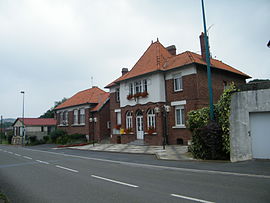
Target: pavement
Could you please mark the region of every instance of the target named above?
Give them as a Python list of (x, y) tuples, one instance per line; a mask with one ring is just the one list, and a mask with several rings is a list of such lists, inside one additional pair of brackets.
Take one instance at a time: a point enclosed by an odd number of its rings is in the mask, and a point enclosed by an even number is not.
[(193, 160), (192, 156), (191, 155), (188, 151), (188, 146), (176, 145), (166, 145), (164, 150), (162, 146), (144, 146), (146, 145), (140, 146), (136, 145), (124, 144), (95, 144), (94, 146), (90, 144), (88, 145), (81, 146), (67, 147), (71, 149), (88, 150), (93, 151), (112, 152), (125, 153), (146, 154), (150, 154), (154, 155), (158, 158), (156, 159), (167, 160)]

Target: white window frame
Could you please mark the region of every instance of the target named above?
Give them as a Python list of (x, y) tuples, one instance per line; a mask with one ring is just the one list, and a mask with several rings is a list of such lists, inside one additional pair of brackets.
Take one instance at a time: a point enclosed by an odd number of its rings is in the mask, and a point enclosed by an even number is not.
[(73, 124), (76, 125), (78, 124), (78, 111), (76, 108), (73, 112)]
[(60, 112), (60, 125), (62, 125), (64, 120), (63, 117), (63, 112)]
[[(175, 106), (175, 127), (180, 127), (185, 128), (185, 109), (183, 105), (178, 105), (180, 106)], [(179, 116), (178, 114), (179, 111)]]
[(80, 124), (85, 124), (85, 109), (80, 109), (79, 112), (79, 120)]
[(143, 92), (142, 91), (142, 83), (140, 79), (138, 82), (137, 80), (134, 84), (135, 90), (135, 94)]
[(117, 125), (121, 125), (121, 112), (116, 112), (116, 121)]
[(63, 118), (64, 124), (63, 122), (64, 125), (68, 125), (68, 111), (65, 111), (63, 114)]
[(129, 83), (129, 95), (133, 95), (133, 83)]
[(176, 74), (178, 75), (174, 75), (173, 79), (174, 87), (174, 92), (182, 91), (183, 89), (183, 84), (182, 75), (180, 74)]
[(144, 79), (142, 83), (143, 83), (143, 92), (147, 92), (147, 79)]
[(132, 124), (132, 114), (129, 110), (126, 114), (126, 129), (132, 129), (133, 125)]
[(154, 109), (150, 109), (147, 113), (147, 124), (148, 130), (150, 127), (155, 128), (156, 128), (156, 118), (155, 114)]

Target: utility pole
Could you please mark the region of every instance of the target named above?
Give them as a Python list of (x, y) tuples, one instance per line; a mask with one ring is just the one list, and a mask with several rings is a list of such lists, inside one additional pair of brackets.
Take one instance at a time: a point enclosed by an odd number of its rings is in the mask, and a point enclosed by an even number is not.
[(20, 92), (23, 94), (23, 100), (22, 115), (22, 147), (24, 144), (24, 140), (25, 132), (24, 117), (24, 98), (25, 92), (23, 91)]
[(1, 132), (0, 137), (0, 141), (2, 145), (2, 141), (3, 127), (3, 118), (1, 114), (1, 130), (0, 134)]
[(210, 63), (210, 58), (209, 47), (207, 31), (206, 27), (206, 23), (204, 7), (204, 2), (205, 1), (201, 0), (202, 6), (203, 21), (204, 29), (204, 38), (206, 53), (207, 72), (208, 84), (209, 97), (210, 113), (210, 120), (213, 121), (214, 119), (214, 112), (213, 99), (212, 82), (211, 74)]

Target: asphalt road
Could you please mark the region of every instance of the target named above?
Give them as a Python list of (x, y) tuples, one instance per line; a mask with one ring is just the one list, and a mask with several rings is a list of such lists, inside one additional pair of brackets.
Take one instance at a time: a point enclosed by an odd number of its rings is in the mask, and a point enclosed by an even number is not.
[(261, 161), (245, 162), (233, 164), (224, 162), (219, 163), (213, 162), (188, 162), (160, 161), (151, 156), (110, 153), (106, 153), (61, 149), (63, 150), (53, 150), (46, 146), (25, 148), (12, 146), (0, 145), (0, 189), (4, 191), (12, 202), (116, 202), (270, 202), (270, 165), (269, 161)]

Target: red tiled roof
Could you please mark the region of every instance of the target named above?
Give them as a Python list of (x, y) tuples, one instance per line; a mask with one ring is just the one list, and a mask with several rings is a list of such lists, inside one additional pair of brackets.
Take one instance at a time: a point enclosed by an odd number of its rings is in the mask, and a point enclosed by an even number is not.
[(102, 107), (109, 99), (110, 93), (108, 92), (104, 92), (106, 93), (100, 94), (100, 95), (98, 103), (95, 107), (90, 110), (92, 111), (99, 111)]
[(84, 104), (96, 104), (98, 105), (93, 108), (99, 110), (99, 108), (103, 106), (104, 105), (102, 105), (109, 96), (109, 93), (106, 92), (97, 87), (94, 87), (89, 89), (81, 91), (77, 93), (55, 108), (55, 110), (56, 110), (69, 107), (76, 106)]
[[(118, 82), (148, 73), (156, 71), (165, 71), (176, 68), (186, 65), (194, 63), (205, 65), (207, 64), (203, 59), (201, 55), (188, 51), (182, 53), (175, 56), (170, 54), (167, 50), (161, 43), (157, 41), (157, 42), (151, 44), (142, 56), (130, 71), (124, 75), (120, 77), (105, 87), (108, 88), (113, 86), (117, 84)], [(215, 59), (211, 59), (211, 65), (212, 67), (231, 72), (238, 74), (246, 78), (250, 78), (250, 76), (220, 61)]]
[[(169, 70), (178, 67), (193, 63), (201, 64), (206, 66), (207, 65), (205, 61), (203, 59), (201, 55), (188, 51), (186, 51), (168, 60), (168, 62), (164, 64), (164, 68), (167, 70)], [(227, 71), (235, 73), (244, 76), (242, 77), (250, 78), (250, 76), (230, 66), (226, 64), (221, 61), (214, 59), (210, 59), (211, 67), (216, 68)]]
[(21, 118), (19, 118), (13, 123), (15, 124), (19, 119), (22, 123), (24, 120), (24, 125), (29, 126), (27, 125), (32, 126), (49, 126), (56, 125), (56, 120), (53, 118), (23, 118), (25, 119)]

